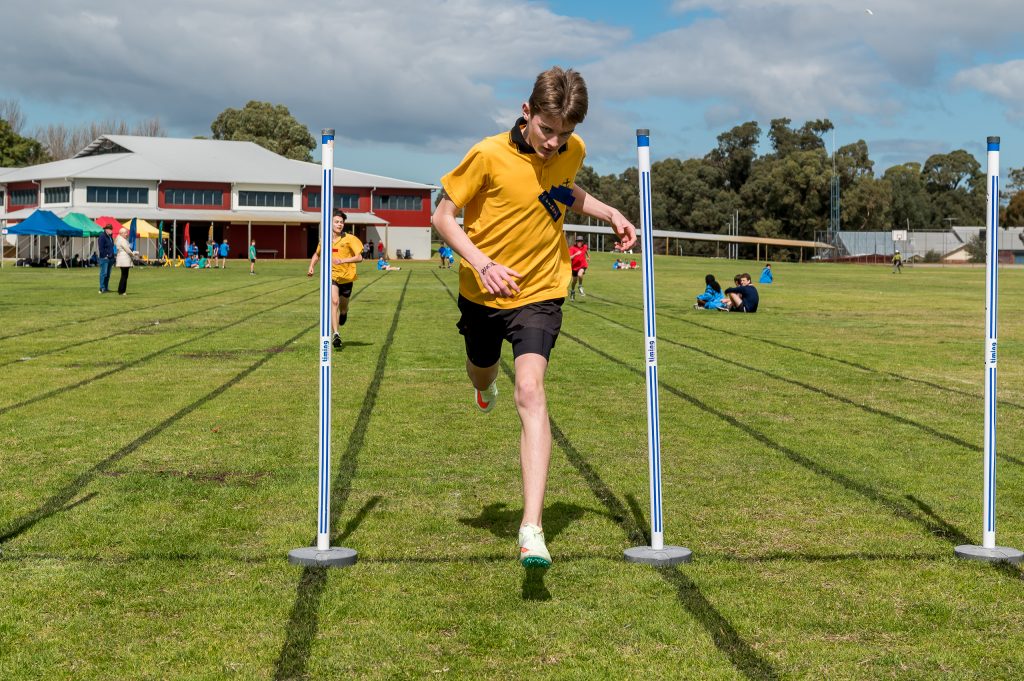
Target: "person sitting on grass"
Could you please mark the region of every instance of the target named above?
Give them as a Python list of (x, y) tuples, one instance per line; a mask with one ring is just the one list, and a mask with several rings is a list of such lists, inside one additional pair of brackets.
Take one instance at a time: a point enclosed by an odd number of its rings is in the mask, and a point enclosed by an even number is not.
[(382, 271), (400, 271), (402, 267), (395, 267), (391, 266), (383, 256), (378, 259), (377, 266), (377, 270)]
[(624, 269), (624, 265), (621, 259), (616, 259), (613, 264), (612, 268), (613, 270), (617, 270)]
[(632, 269), (637, 269), (640, 267), (639, 266), (636, 260), (631, 260), (630, 264), (629, 265), (629, 269), (634, 270)]
[(200, 269), (210, 268), (210, 260), (206, 257), (200, 257), (197, 263), (197, 267)]
[(696, 302), (693, 309), (722, 310), (727, 309), (725, 304), (724, 297), (720, 284), (719, 284), (712, 273), (705, 276), (706, 288), (704, 292), (696, 297)]
[(184, 267), (190, 269), (197, 266), (197, 259), (190, 254), (184, 261)]
[(724, 291), (727, 301), (727, 305), (730, 312), (745, 312), (754, 313), (758, 310), (759, 296), (756, 288), (751, 285), (751, 276), (747, 273), (742, 273), (733, 279), (737, 286), (729, 288)]
[(759, 283), (764, 284), (773, 284), (773, 275), (770, 263), (769, 265), (767, 262), (760, 276)]

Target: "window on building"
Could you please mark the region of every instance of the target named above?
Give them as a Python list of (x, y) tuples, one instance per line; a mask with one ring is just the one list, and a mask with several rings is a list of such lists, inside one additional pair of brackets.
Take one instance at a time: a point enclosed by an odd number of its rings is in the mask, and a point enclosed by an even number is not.
[(35, 189), (21, 189), (17, 190), (9, 190), (11, 205), (36, 205), (38, 202), (38, 191)]
[(186, 189), (169, 188), (164, 190), (164, 199), (166, 204), (171, 205), (200, 206), (222, 206), (224, 191), (220, 190)]
[(49, 187), (44, 189), (44, 199), (47, 204), (62, 203), (70, 203), (70, 186), (63, 186), (61, 187)]
[[(339, 193), (334, 193), (334, 207), (344, 209), (358, 209), (359, 205), (359, 194)], [(321, 194), (318, 192), (308, 194), (308, 205), (312, 208), (321, 208)]]
[(88, 203), (129, 204), (148, 204), (148, 188), (140, 187), (119, 187), (97, 186), (87, 186), (86, 199)]
[(422, 209), (423, 197), (418, 195), (393, 194), (389, 195), (382, 195), (378, 194), (373, 197), (373, 208), (376, 210), (398, 210), (417, 211)]
[(282, 207), (289, 208), (293, 206), (293, 193), (287, 192), (246, 191), (239, 191), (239, 206), (258, 207)]

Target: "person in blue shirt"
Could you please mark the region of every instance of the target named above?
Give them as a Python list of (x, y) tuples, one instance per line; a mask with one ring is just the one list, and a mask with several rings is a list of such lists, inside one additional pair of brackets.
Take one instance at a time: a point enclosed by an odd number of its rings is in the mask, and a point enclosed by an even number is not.
[(103, 232), (98, 238), (99, 280), (99, 293), (103, 294), (108, 292), (111, 269), (116, 253), (114, 243), (112, 236), (112, 226), (108, 224), (103, 227)]
[(704, 292), (696, 297), (697, 302), (694, 305), (694, 309), (717, 310), (723, 310), (727, 309), (725, 302), (723, 293), (720, 285), (711, 273), (705, 276), (706, 288)]
[(382, 271), (400, 271), (402, 267), (392, 267), (386, 260), (383, 256), (378, 259), (377, 264), (377, 270)]
[(229, 246), (227, 238), (224, 238), (219, 247), (220, 263), (220, 268), (223, 269), (225, 268), (229, 252)]
[(193, 266), (197, 266), (197, 260), (190, 254), (184, 261), (184, 266), (187, 268), (193, 268)]
[(773, 276), (771, 268), (771, 265), (766, 263), (766, 264), (761, 274), (759, 279), (759, 283), (764, 284), (773, 284)]

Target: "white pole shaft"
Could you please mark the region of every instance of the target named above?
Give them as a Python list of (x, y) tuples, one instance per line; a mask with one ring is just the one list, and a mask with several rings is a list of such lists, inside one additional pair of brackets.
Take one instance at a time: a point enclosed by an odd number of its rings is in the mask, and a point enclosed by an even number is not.
[(987, 247), (986, 276), (985, 407), (983, 506), (983, 548), (995, 549), (995, 524), (996, 446), (996, 423), (998, 280), (999, 141), (999, 137), (989, 137), (987, 141), (987, 165), (986, 243)]
[(654, 251), (651, 200), (651, 173), (649, 131), (641, 128), (637, 133), (642, 251), (642, 284), (645, 324), (645, 342), (644, 353), (646, 381), (651, 527), (651, 549), (658, 550), (664, 549), (661, 488), (660, 423), (658, 392), (657, 336), (656, 330), (653, 255)]
[(323, 129), (322, 134), (321, 158), (322, 162), (321, 200), (320, 271), (319, 412), (319, 464), (318, 487), (319, 492), (317, 546), (318, 550), (325, 551), (330, 549), (330, 465), (331, 443), (331, 291), (332, 248), (333, 240), (332, 234), (334, 145), (334, 129)]

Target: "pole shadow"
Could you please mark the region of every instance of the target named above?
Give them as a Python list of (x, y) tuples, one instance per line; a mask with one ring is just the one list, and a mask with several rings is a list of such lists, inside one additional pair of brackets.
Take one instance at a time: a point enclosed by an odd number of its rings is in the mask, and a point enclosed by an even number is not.
[[(184, 417), (219, 396), (276, 357), (278, 353), (265, 353), (261, 358), (215, 389), (179, 410), (147, 431), (137, 438), (103, 459), (79, 475), (36, 509), (11, 522), (0, 531), (0, 545), (4, 544), (20, 535), (42, 520), (48, 518), (66, 508), (68, 503), (78, 495), (96, 476), (107, 472), (116, 464)], [(293, 342), (317, 326), (313, 324), (302, 329), (285, 343)]]
[[(748, 679), (776, 679), (780, 676), (769, 661), (760, 655), (750, 644), (746, 642), (732, 624), (707, 600), (696, 583), (676, 567), (653, 568), (658, 575), (675, 589), (679, 602), (705, 630), (718, 650), (727, 657), (736, 670)], [(634, 516), (628, 512), (625, 506), (604, 482), (596, 471), (576, 448), (552, 418), (551, 425), (553, 440), (566, 455), (569, 461), (587, 483), (595, 497), (602, 503), (633, 545), (650, 545), (644, 533)]]
[[(285, 639), (275, 665), (274, 680), (307, 678), (308, 659), (319, 628), (319, 608), (326, 582), (328, 568), (304, 567), (296, 588), (296, 595), (285, 631)], [(369, 424), (384, 376), (388, 356), (393, 343), (412, 272), (407, 276), (387, 335), (379, 353), (374, 373), (364, 398), (362, 407), (349, 437), (347, 446), (338, 463), (338, 469), (331, 483), (330, 498), (331, 502), (330, 527), (335, 527), (348, 499), (357, 469), (359, 452), (363, 449)], [(350, 535), (377, 503), (371, 499), (349, 523), (341, 535), (332, 535), (332, 543), (339, 542)], [(314, 536), (308, 545), (316, 545)]]
[[(146, 323), (99, 337), (81, 340), (58, 347), (39, 352), (32, 356), (32, 360), (84, 346), (90, 344), (102, 342), (113, 338), (135, 334), (140, 335), (150, 333), (155, 325), (152, 321)], [(300, 284), (292, 284), (240, 300), (221, 303), (205, 310), (196, 310), (160, 320), (164, 324), (177, 321), (218, 308), (244, 303), (294, 287)], [(0, 368), (14, 364), (23, 363), (21, 358), (0, 362)]]
[[(0, 341), (56, 329), (63, 329), (70, 325), (99, 320), (117, 316), (122, 316), (128, 312), (140, 312), (178, 303), (183, 301), (173, 300), (148, 306), (126, 309), (122, 309), (103, 315), (94, 316), (83, 319), (68, 321), (45, 327), (41, 327), (16, 333), (0, 336)], [(246, 285), (224, 289), (192, 298), (188, 301), (198, 300), (240, 290), (267, 282), (253, 282)]]
[[(860, 363), (771, 340), (710, 326), (677, 316), (671, 316), (672, 320), (709, 331), (720, 333), (742, 339), (758, 342), (789, 351), (832, 362), (873, 374), (886, 376), (900, 380), (925, 386), (944, 392), (974, 398), (978, 398), (982, 391), (972, 392), (947, 386), (923, 379), (916, 378), (888, 371), (873, 368)], [(602, 302), (638, 311), (639, 307), (590, 294), (590, 297)], [(1008, 401), (1000, 400), (998, 404), (1024, 410), (1024, 405)], [(678, 313), (687, 311), (671, 305), (665, 307)]]
[[(928, 435), (961, 447), (976, 453), (981, 453), (983, 448), (960, 438), (909, 418), (855, 401), (847, 397), (833, 393), (808, 383), (777, 374), (733, 360), (728, 360), (704, 349), (674, 340), (658, 337), (660, 341), (697, 353), (713, 360), (792, 385), (862, 411), (918, 430)], [(584, 312), (631, 331), (640, 332), (639, 330), (596, 312), (580, 308)], [(1003, 453), (997, 453), (1000, 458), (1014, 464), (1024, 466), (1024, 462), (1014, 456)]]

